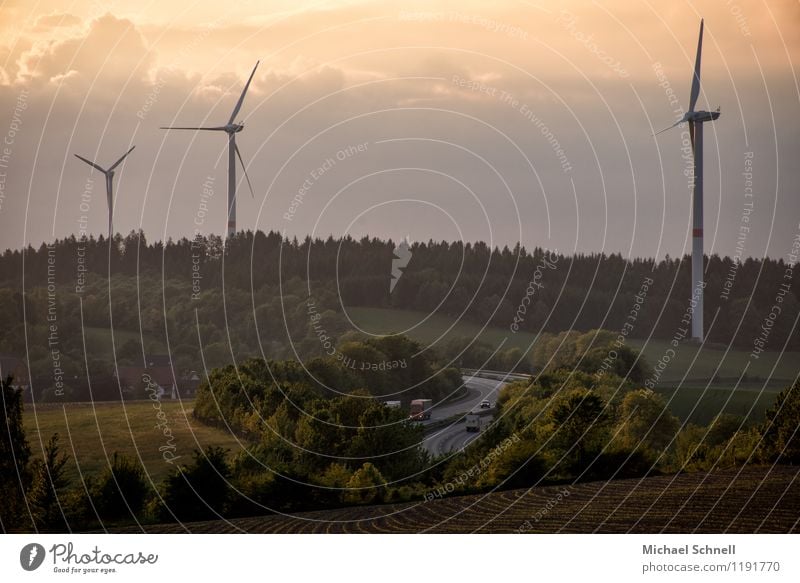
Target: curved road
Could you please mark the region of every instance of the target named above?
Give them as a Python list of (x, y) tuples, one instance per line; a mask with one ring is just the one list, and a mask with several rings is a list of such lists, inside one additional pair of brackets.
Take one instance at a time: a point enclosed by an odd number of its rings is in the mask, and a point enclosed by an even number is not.
[[(436, 407), (432, 411), (431, 420), (425, 423), (426, 425), (438, 420), (443, 420), (458, 414), (465, 414), (477, 408), (482, 400), (487, 399), (492, 403), (496, 400), (499, 391), (505, 383), (502, 381), (466, 376), (464, 378), (468, 393), (466, 397), (450, 403)], [(467, 444), (480, 436), (481, 432), (467, 432), (464, 423), (454, 423), (436, 430), (425, 436), (423, 446), (431, 455), (439, 455), (463, 449)], [(491, 416), (482, 417), (482, 425), (484, 426), (491, 422)]]

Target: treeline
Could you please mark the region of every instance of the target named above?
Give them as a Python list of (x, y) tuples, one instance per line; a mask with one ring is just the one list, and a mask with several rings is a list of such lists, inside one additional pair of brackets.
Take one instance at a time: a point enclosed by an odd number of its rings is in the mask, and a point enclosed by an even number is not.
[[(302, 282), (300, 299), (333, 293), (332, 311), (341, 312), (339, 305), (385, 307), (432, 311), (515, 330), (560, 332), (565, 330), (618, 329), (630, 323), (630, 336), (672, 339), (685, 324), (691, 294), (690, 259), (625, 259), (619, 254), (579, 254), (568, 256), (518, 246), (491, 249), (484, 243), (418, 242), (411, 245), (411, 258), (393, 292), (389, 293), (394, 242), (372, 238), (287, 239), (275, 232), (240, 233), (226, 243), (214, 236), (149, 244), (142, 232), (116, 236), (111, 245), (104, 239), (77, 240), (73, 237), (57, 241), (51, 246), (6, 251), (0, 259), (6, 310), (14, 310), (18, 322), (22, 313), (21, 280), (25, 274), (26, 298), (48, 285), (48, 275), (73, 294), (81, 269), (85, 269), (87, 284), (121, 275), (137, 279), (140, 292), (153, 293), (168, 300), (176, 293), (186, 302), (195, 288), (198, 294), (231, 293), (212, 321), (224, 326), (225, 310), (235, 309), (239, 301), (250, 308), (263, 297), (262, 289), (275, 293), (294, 280)], [(765, 325), (770, 328), (767, 347), (800, 349), (800, 335), (791, 334), (799, 306), (800, 274), (781, 259), (749, 259), (739, 262), (714, 255), (706, 259), (706, 285), (704, 311), (709, 341), (751, 348)], [(628, 318), (637, 300), (640, 305), (633, 323)], [(97, 319), (109, 311), (98, 305)], [(775, 318), (775, 304), (781, 309)]]
[[(689, 335), (689, 263), (670, 259), (626, 261), (617, 255), (561, 256), (538, 249), (489, 249), (484, 243), (414, 243), (410, 263), (389, 295), (393, 242), (374, 239), (287, 240), (277, 233), (239, 233), (226, 244), (216, 236), (148, 244), (143, 233), (115, 237), (111, 245), (104, 239), (64, 239), (38, 249), (5, 252), (0, 259), (0, 354), (18, 357), (28, 365), (32, 388), (26, 399), (55, 400), (54, 373), (63, 381), (62, 400), (117, 399), (122, 397), (115, 366), (146, 366), (146, 355), (168, 355), (175, 376), (205, 376), (205, 371), (251, 358), (302, 360), (337, 354), (337, 345), (361, 339), (342, 306), (373, 306), (432, 311), (514, 331), (542, 332), (537, 350), (553, 335), (603, 327), (633, 337), (681, 339)], [(799, 276), (781, 260), (746, 260), (741, 264), (713, 256), (707, 260), (706, 321), (710, 341), (730, 343), (750, 351), (755, 348), (800, 350), (800, 334), (792, 333), (798, 310)], [(437, 360), (457, 366), (529, 371), (531, 360), (514, 347), (495, 352), (471, 338), (449, 338), (436, 344)], [(133, 397), (144, 398), (144, 388)], [(533, 354), (534, 363), (546, 362)]]

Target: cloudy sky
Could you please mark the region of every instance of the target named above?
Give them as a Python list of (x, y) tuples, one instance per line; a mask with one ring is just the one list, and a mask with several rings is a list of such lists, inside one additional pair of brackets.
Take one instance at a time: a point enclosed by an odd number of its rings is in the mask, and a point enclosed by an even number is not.
[(225, 134), (161, 131), (159, 125), (224, 125), (256, 60), (261, 62), (239, 117), (246, 127), (237, 138), (256, 195), (240, 183), (238, 228), (277, 230), (300, 236), (308, 234), (479, 240), (555, 248), (563, 252), (616, 252), (633, 256), (679, 255), (691, 251), (690, 194), (683, 151), (685, 127), (653, 137), (652, 132), (673, 123), (687, 104), (700, 18), (706, 21), (700, 106), (723, 111), (720, 120), (706, 126), (705, 252), (733, 255), (739, 242), (746, 256), (785, 256), (800, 228), (800, 94), (796, 68), (800, 60), (800, 4), (794, 0), (669, 2), (615, 0), (608, 2), (307, 2), (302, 0), (259, 2), (38, 1), (0, 1), (0, 248), (15, 248), (77, 233), (84, 214), (92, 234), (105, 232), (107, 214), (103, 178), (72, 156), (76, 153), (108, 166), (133, 144), (137, 147), (116, 175), (115, 230), (122, 233), (142, 228), (150, 240), (224, 231), (227, 165)]

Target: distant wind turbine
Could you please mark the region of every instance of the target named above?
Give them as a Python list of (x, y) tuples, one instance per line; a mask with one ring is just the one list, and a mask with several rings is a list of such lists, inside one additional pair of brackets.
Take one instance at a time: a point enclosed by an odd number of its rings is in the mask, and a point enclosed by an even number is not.
[(716, 120), (720, 115), (720, 108), (713, 112), (703, 111), (694, 111), (700, 91), (700, 75), (702, 44), (704, 24), (702, 18), (700, 28), (694, 74), (691, 89), (689, 107), (683, 118), (671, 126), (660, 131), (656, 135), (668, 130), (684, 122), (688, 122), (694, 158), (693, 219), (692, 272), (692, 296), (697, 301), (692, 314), (692, 339), (702, 342), (704, 336), (703, 319), (703, 255), (704, 251), (703, 228), (703, 123)]
[(132, 146), (128, 151), (115, 162), (112, 166), (107, 169), (103, 168), (97, 164), (79, 155), (75, 154), (77, 158), (101, 172), (105, 175), (106, 183), (106, 188), (108, 208), (108, 237), (110, 241), (113, 237), (113, 185), (114, 171), (133, 150), (136, 146)]
[(227, 133), (229, 153), (228, 160), (228, 215), (227, 234), (230, 238), (236, 231), (236, 180), (235, 160), (237, 156), (241, 164), (252, 196), (253, 190), (243, 161), (235, 140), (235, 135), (245, 127), (242, 123), (233, 123), (241, 108), (248, 89), (259, 63), (257, 62), (226, 125), (215, 127), (179, 127), (173, 126), (161, 127), (161, 129), (223, 131)]

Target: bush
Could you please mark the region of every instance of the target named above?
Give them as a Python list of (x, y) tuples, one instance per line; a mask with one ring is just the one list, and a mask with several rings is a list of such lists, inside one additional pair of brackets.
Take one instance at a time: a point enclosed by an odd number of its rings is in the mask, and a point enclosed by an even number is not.
[(111, 466), (103, 472), (97, 482), (93, 483), (90, 490), (93, 503), (99, 518), (104, 521), (119, 521), (139, 516), (144, 506), (150, 490), (149, 484), (144, 471), (139, 463), (115, 452), (113, 456)]
[(382, 501), (385, 493), (385, 485), (386, 481), (380, 472), (373, 464), (366, 462), (355, 472), (347, 483), (347, 489), (343, 495), (344, 502), (355, 503), (376, 503)]
[(766, 459), (780, 463), (796, 464), (800, 463), (800, 380), (791, 387), (784, 390), (778, 395), (774, 404), (766, 413), (766, 419), (761, 427), (763, 455)]
[(502, 485), (502, 487), (512, 489), (532, 486), (538, 483), (548, 471), (543, 459), (538, 455), (539, 447), (537, 443), (530, 439), (522, 439), (501, 453), (492, 463), (485, 478), (480, 480), (487, 485)]
[(165, 480), (163, 497), (164, 505), (160, 509), (161, 518), (167, 520), (177, 519), (183, 521), (191, 521), (215, 519), (221, 517), (225, 512), (230, 496), (229, 478), (232, 472), (226, 458), (227, 450), (212, 446), (203, 451), (194, 450), (192, 463), (187, 466), (182, 466)]

